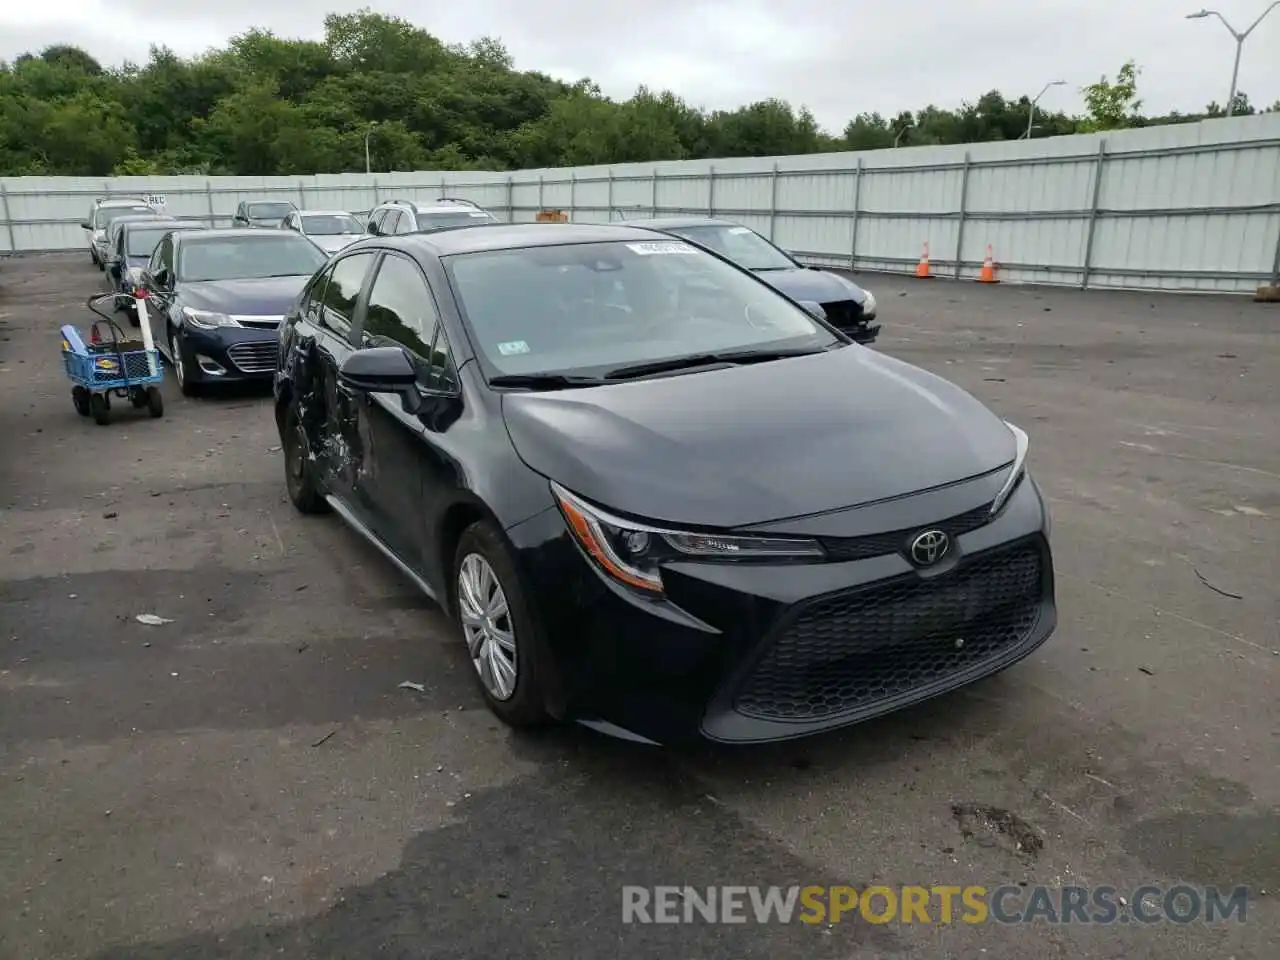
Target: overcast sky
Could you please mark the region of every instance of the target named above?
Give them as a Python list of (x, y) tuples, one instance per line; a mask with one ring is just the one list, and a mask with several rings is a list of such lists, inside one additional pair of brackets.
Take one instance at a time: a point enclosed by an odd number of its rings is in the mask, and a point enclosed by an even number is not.
[[(450, 43), (490, 35), (500, 37), (523, 69), (537, 69), (568, 80), (591, 76), (611, 96), (626, 97), (640, 84), (670, 89), (695, 105), (721, 109), (772, 96), (809, 106), (823, 125), (836, 133), (857, 112), (893, 113), (930, 104), (952, 107), (994, 88), (1012, 97), (1037, 93), (1049, 79), (1069, 81), (1048, 91), (1041, 103), (1048, 109), (1081, 110), (1080, 87), (1133, 57), (1141, 67), (1140, 91), (1149, 111), (1194, 110), (1227, 97), (1236, 43), (1218, 20), (1186, 20), (1200, 0), (915, 0), (363, 0), (42, 0), (36, 3), (8, 0), (0, 4), (0, 60), (55, 43), (78, 44), (106, 64), (145, 60), (149, 42), (164, 43), (183, 55), (196, 54), (254, 25), (288, 37), (320, 38), (324, 10), (347, 12), (366, 6), (409, 19)], [(1239, 85), (1259, 105), (1280, 100), (1280, 11), (1278, 7), (1246, 41)], [(1216, 6), (1238, 30), (1246, 29), (1271, 0), (1217, 0)]]

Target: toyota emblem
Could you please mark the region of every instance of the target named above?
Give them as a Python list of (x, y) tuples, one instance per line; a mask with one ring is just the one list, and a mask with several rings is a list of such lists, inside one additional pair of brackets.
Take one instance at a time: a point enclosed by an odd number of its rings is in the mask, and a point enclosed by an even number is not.
[(936, 529), (931, 529), (921, 533), (914, 538), (910, 545), (910, 556), (914, 563), (920, 566), (929, 566), (937, 563), (946, 556), (950, 548), (950, 539), (944, 531)]

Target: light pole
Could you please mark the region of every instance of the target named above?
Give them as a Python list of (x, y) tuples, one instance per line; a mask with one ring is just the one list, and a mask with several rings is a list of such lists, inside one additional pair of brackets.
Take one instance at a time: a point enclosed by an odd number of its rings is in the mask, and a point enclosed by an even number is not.
[(1274, 0), (1247, 29), (1241, 32), (1234, 29), (1222, 14), (1215, 10), (1204, 9), (1186, 16), (1187, 19), (1200, 19), (1214, 16), (1219, 19), (1236, 40), (1237, 47), (1233, 69), (1229, 96), (1226, 107), (1226, 116), (1232, 116), (1234, 109), (1237, 90), (1238, 73), (1244, 41), (1271, 11), (1280, 5), (1280, 0)]
[[(1029, 115), (1027, 128), (1024, 138), (1030, 139), (1032, 135), (1034, 116), (1036, 105), (1049, 88), (1066, 84), (1066, 80), (1055, 80), (1046, 83), (1040, 92), (1030, 103)], [(1280, 4), (1280, 0), (1276, 1)]]
[[(374, 132), (374, 127), (379, 124), (377, 119), (373, 121), (365, 133), (365, 174), (371, 174), (375, 170), (369, 162), (369, 134)], [(1280, 3), (1280, 0), (1276, 0), (1276, 3)]]

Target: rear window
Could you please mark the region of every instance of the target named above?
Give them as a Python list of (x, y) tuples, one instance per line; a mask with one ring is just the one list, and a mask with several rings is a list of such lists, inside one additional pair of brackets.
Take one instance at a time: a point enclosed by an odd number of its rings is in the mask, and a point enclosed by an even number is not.
[(156, 211), (145, 205), (137, 205), (139, 206), (99, 208), (95, 215), (95, 224), (98, 229), (104, 229), (113, 221), (124, 216), (155, 215)]
[(475, 210), (449, 211), (421, 213), (417, 214), (417, 226), (419, 230), (430, 230), (446, 227), (493, 222), (497, 219), (485, 211)]
[(295, 210), (291, 203), (284, 202), (249, 203), (247, 210), (249, 217), (256, 220), (282, 220)]
[(126, 238), (126, 255), (131, 258), (138, 257), (150, 257), (164, 235), (175, 230), (182, 230), (199, 229), (194, 227), (181, 227), (174, 224), (166, 224), (162, 226), (142, 228), (132, 228), (128, 230)]
[(358, 234), (364, 232), (364, 228), (353, 216), (337, 214), (309, 214), (301, 217), (304, 232), (310, 235), (331, 235)]

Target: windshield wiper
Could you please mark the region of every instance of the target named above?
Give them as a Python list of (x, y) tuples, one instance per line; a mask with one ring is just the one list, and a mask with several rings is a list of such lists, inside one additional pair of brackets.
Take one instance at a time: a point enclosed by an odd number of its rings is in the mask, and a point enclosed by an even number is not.
[(601, 378), (553, 373), (539, 373), (537, 374), (515, 374), (495, 376), (489, 379), (490, 386), (503, 387), (523, 387), (533, 389), (556, 389), (597, 386), (607, 382)]
[(717, 364), (747, 364), (809, 355), (827, 351), (826, 346), (772, 350), (745, 350), (698, 354), (625, 366), (613, 369), (604, 375), (604, 380), (611, 381), (640, 378), (649, 375)]

